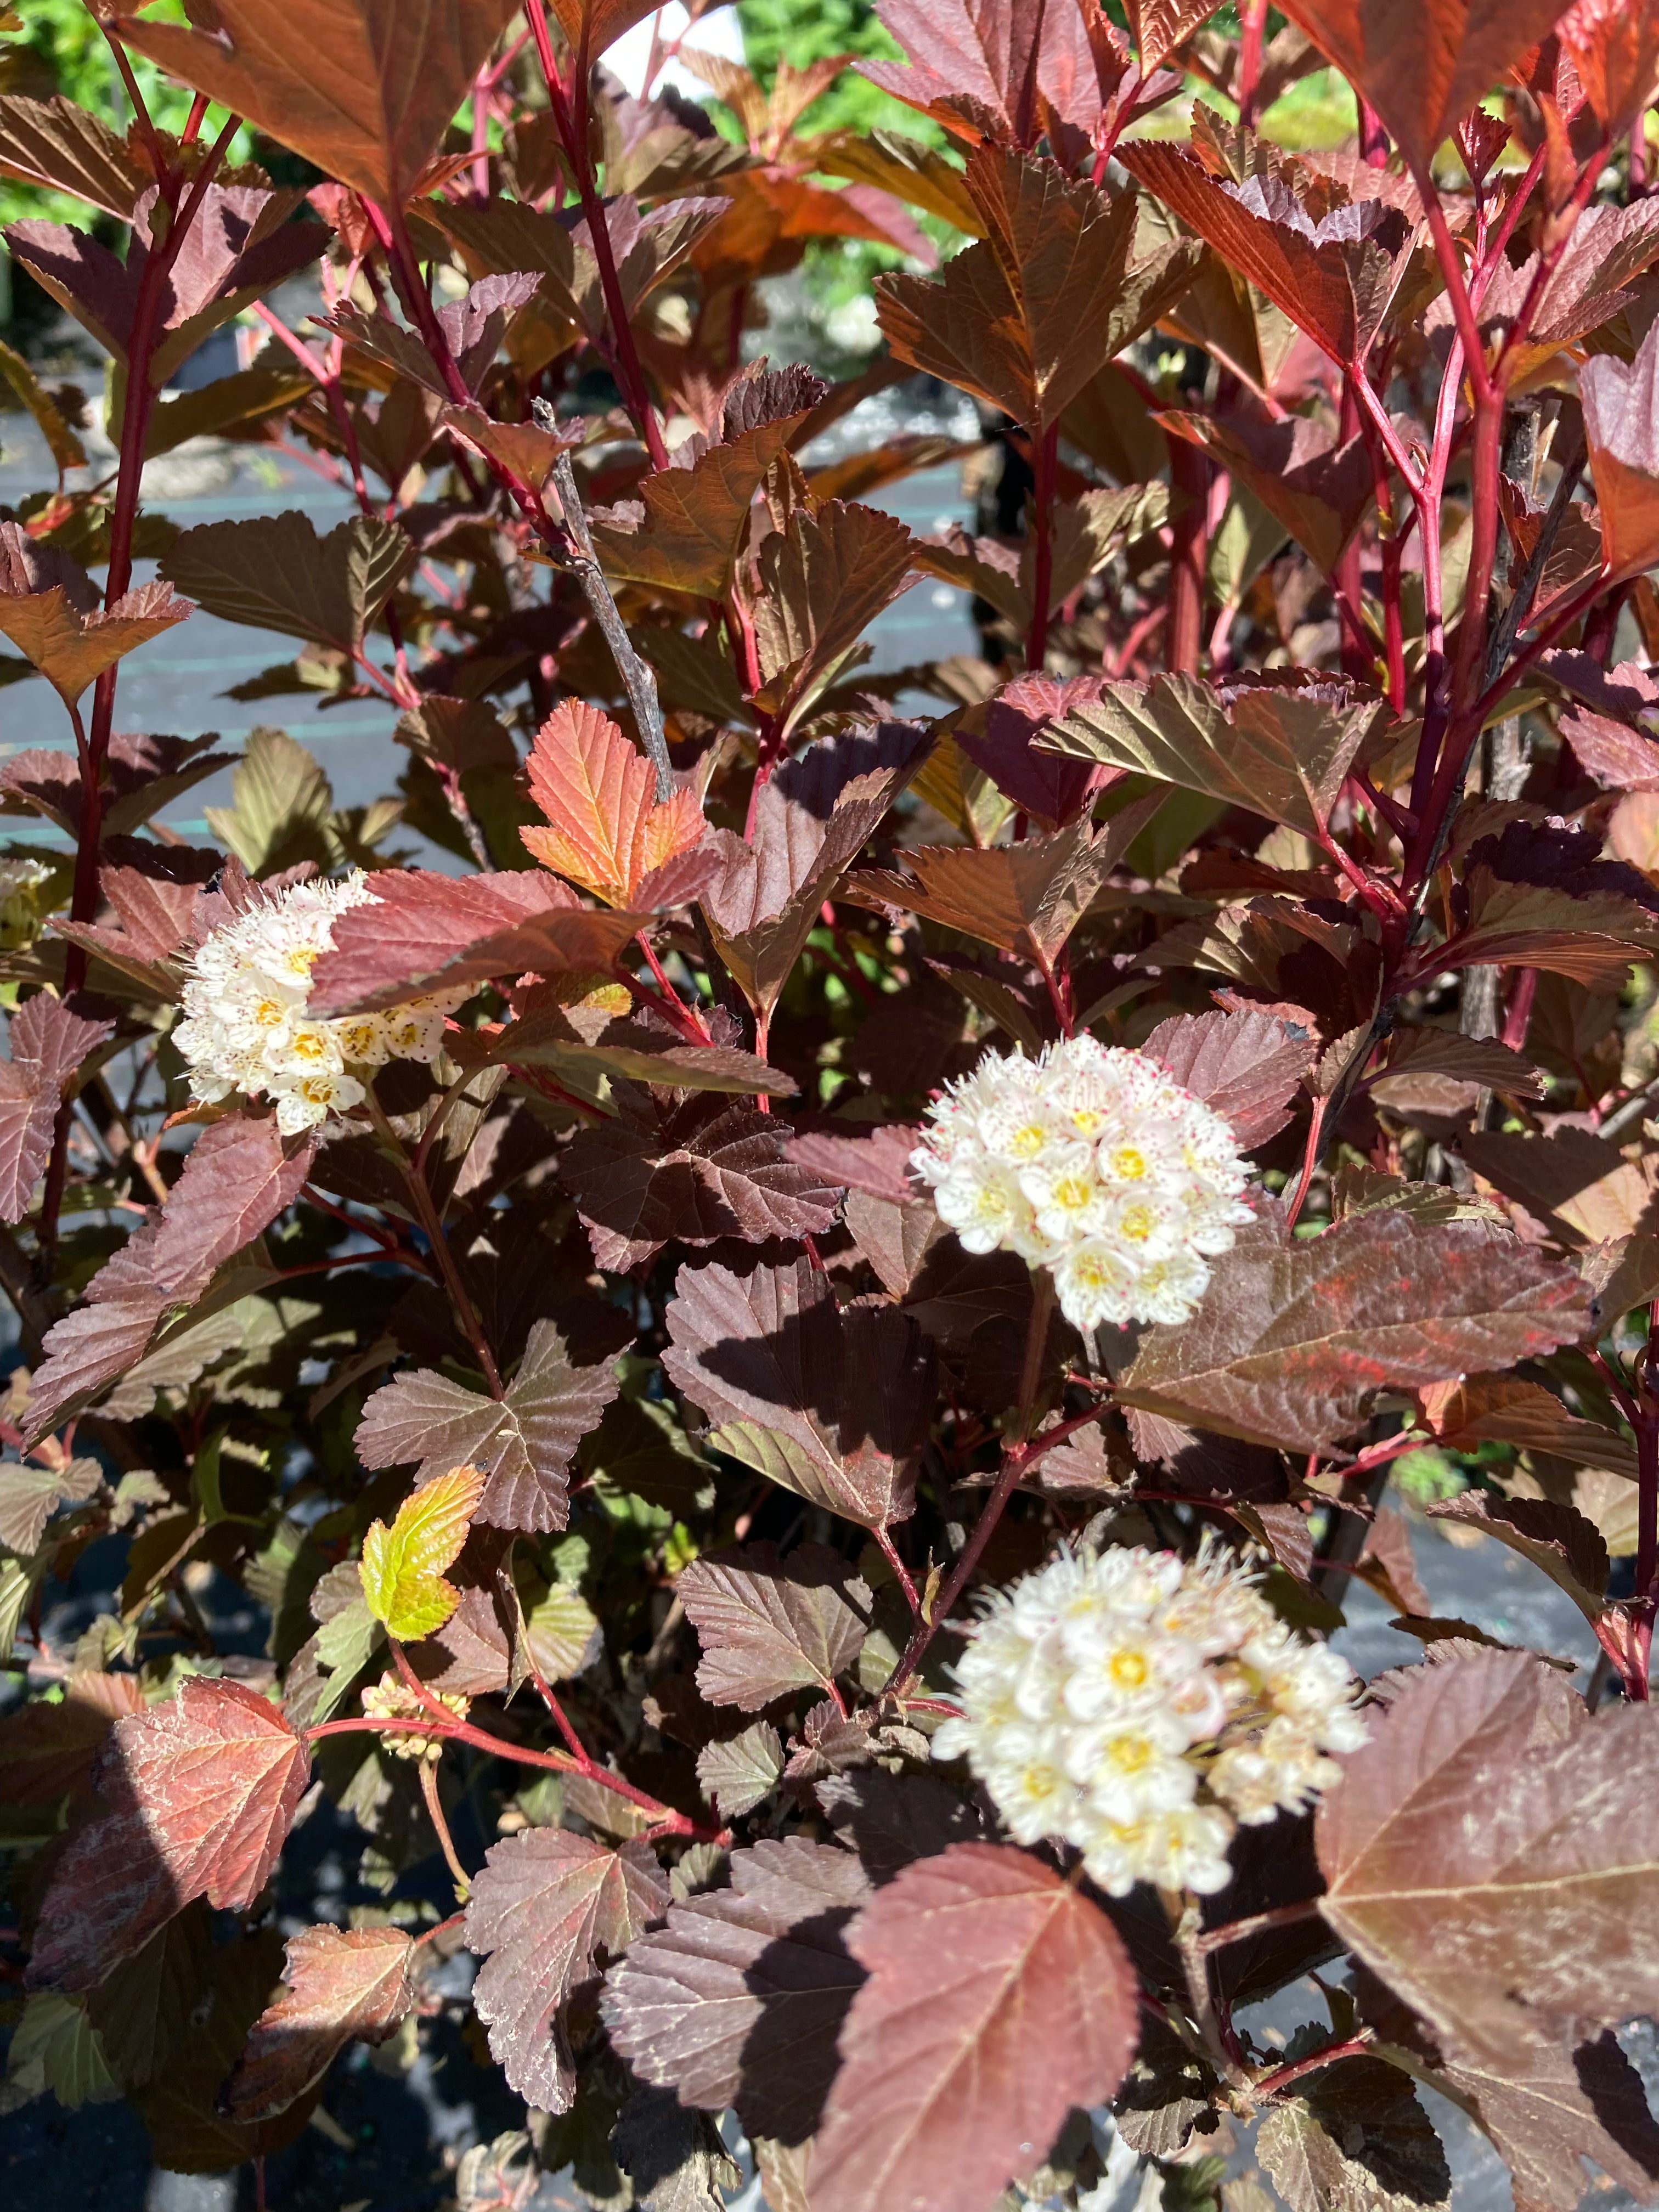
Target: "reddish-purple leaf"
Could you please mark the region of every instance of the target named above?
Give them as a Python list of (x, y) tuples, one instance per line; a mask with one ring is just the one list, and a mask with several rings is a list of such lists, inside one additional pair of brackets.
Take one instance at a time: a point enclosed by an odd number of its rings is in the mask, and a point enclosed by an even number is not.
[(579, 1132), (563, 1157), (562, 1179), (574, 1198), (599, 1267), (621, 1272), (653, 1255), (670, 1241), (702, 1246), (729, 1237), (757, 1243), (774, 1237), (796, 1238), (830, 1228), (836, 1218), (842, 1193), (790, 1158), (785, 1149), (789, 1127), (743, 1103), (714, 1102), (701, 1096), (674, 1104), (635, 1084), (616, 1081), (611, 1087), (616, 1117)]
[(1659, 337), (1651, 326), (1628, 366), (1613, 354), (1599, 354), (1584, 362), (1579, 373), (1579, 386), (1606, 556), (1607, 582), (1641, 573), (1659, 558)]
[(796, 1131), (786, 1142), (787, 1155), (828, 1183), (839, 1184), (895, 1206), (902, 1206), (915, 1195), (908, 1170), (909, 1157), (919, 1141), (920, 1130), (909, 1123), (824, 1123)]
[(607, 1984), (603, 2008), (611, 2040), (642, 2079), (675, 2090), (684, 2103), (715, 2112), (733, 2106), (750, 2133), (794, 2143), (809, 2137), (817, 2124), (836, 2063), (836, 2039), (864, 1971), (848, 1954), (842, 1930), (871, 1893), (870, 1879), (854, 1855), (796, 1835), (732, 1853), (729, 1887), (673, 1905), (664, 1926), (638, 1939)]
[(869, 1626), (872, 1593), (828, 1546), (805, 1545), (784, 1559), (773, 1544), (763, 1543), (729, 1553), (704, 1555), (683, 1571), (674, 1589), (699, 1637), (703, 1655), (697, 1670), (697, 1686), (711, 1705), (733, 1705), (752, 1712), (803, 1686), (827, 1694), (856, 1659)]
[(408, 1978), (414, 1945), (406, 1932), (392, 1927), (347, 1929), (323, 1924), (305, 1929), (287, 1941), (283, 1990), (258, 2020), (222, 2100), (229, 2117), (242, 2121), (267, 2119), (285, 2110), (322, 2079), (333, 2059), (349, 2040), (381, 2044), (395, 2031), (414, 2001)]
[(1470, 2060), (1445, 2066), (1428, 2079), (1474, 2104), (1479, 2120), (1510, 2170), (1516, 2205), (1530, 2212), (1574, 2212), (1585, 2196), (1585, 2156), (1640, 2203), (1652, 2201), (1659, 2179), (1659, 2134), (1641, 2077), (1609, 2029), (1574, 2045), (1566, 2039), (1509, 2053), (1503, 2063)]
[(1044, 675), (1029, 675), (1002, 687), (981, 708), (982, 730), (975, 732), (969, 716), (954, 732), (957, 745), (1017, 806), (1053, 827), (1067, 827), (1087, 808), (1097, 793), (1116, 781), (1120, 773), (1099, 763), (1072, 760), (1034, 750), (1033, 740), (1079, 704), (1099, 696), (1103, 681), (1097, 677), (1078, 677), (1065, 680)]
[(35, 1184), (49, 1160), (63, 1090), (88, 1054), (112, 1034), (112, 1024), (84, 1019), (45, 991), (28, 1000), (11, 1018), (9, 1034), (11, 1059), (0, 1062), (0, 1222), (19, 1223), (29, 1209)]
[(519, 1371), (499, 1401), (471, 1391), (434, 1370), (422, 1369), (398, 1376), (368, 1399), (355, 1437), (358, 1455), (372, 1469), (416, 1463), (418, 1484), (425, 1484), (459, 1465), (474, 1466), (489, 1476), (477, 1516), (496, 1528), (542, 1531), (564, 1528), (568, 1519), (568, 1468), (578, 1444), (595, 1426), (619, 1388), (612, 1360), (580, 1366), (573, 1362), (563, 1335), (553, 1322), (544, 1319), (533, 1326)]
[(526, 870), (459, 878), (416, 871), (381, 872), (374, 879), (374, 902), (348, 909), (334, 925), (331, 950), (319, 957), (313, 971), (313, 1010), (329, 1016), (388, 1007), (435, 989), (524, 973), (605, 970), (649, 917), (582, 908), (563, 885), (542, 872)]
[(1320, 1908), (1334, 1931), (1419, 2014), (1451, 2054), (1510, 2063), (1517, 2048), (1557, 2041), (1572, 2021), (1612, 2025), (1659, 2004), (1659, 1944), (1652, 1936), (1659, 1899), (1659, 1855), (1647, 1814), (1659, 1782), (1659, 1726), (1647, 1708), (1628, 1706), (1594, 1717), (1561, 1674), (1528, 1652), (1482, 1650), (1408, 1671), (1364, 1747), (1346, 1757), (1343, 1783), (1321, 1800), (1316, 1834), (1328, 1890)]
[(1117, 1932), (1102, 1911), (1040, 1859), (1008, 1847), (969, 1842), (903, 1869), (866, 1905), (848, 1932), (848, 1945), (870, 1977), (854, 1998), (842, 2037), (843, 2056), (814, 2154), (811, 2184), (814, 2212), (867, 2212), (872, 2205), (903, 2205), (908, 2212), (988, 2212), (1011, 2180), (1030, 2175), (1041, 2162), (1071, 2108), (1107, 2102), (1134, 2056), (1139, 2003), (1138, 1979)]
[(35, 1441), (55, 1425), (68, 1405), (88, 1401), (141, 1358), (169, 1302), (155, 1283), (151, 1267), (157, 1228), (152, 1219), (140, 1225), (87, 1285), (86, 1304), (52, 1326), (44, 1341), (45, 1359), (33, 1376), (27, 1408), (26, 1443)]
[(234, 1681), (191, 1676), (168, 1704), (117, 1722), (94, 1779), (111, 1809), (76, 1835), (57, 1863), (44, 1900), (29, 1972), (30, 1985), (73, 1993), (92, 1988), (193, 1898), (204, 1895), (219, 1910), (246, 1911), (263, 1890), (309, 1775), (307, 1747), (275, 1705)]
[(804, 1259), (787, 1267), (761, 1267), (744, 1278), (719, 1265), (680, 1269), (667, 1315), (670, 1340), (662, 1363), (672, 1382), (715, 1421), (708, 1443), (818, 1505), (874, 1529), (906, 1517), (913, 1509), (917, 1464), (932, 1413), (932, 1352), (910, 1318), (890, 1307), (839, 1307), (828, 1279)]
[(474, 1882), (465, 1916), (467, 1947), (486, 1958), (473, 1987), (474, 2008), (489, 2031), (490, 2050), (514, 2088), (530, 2103), (556, 2114), (569, 2109), (576, 2081), (559, 2013), (568, 1996), (595, 1971), (597, 1953), (620, 1954), (669, 1904), (669, 1887), (647, 1844), (631, 1841), (616, 1850), (566, 1831), (532, 1829), (495, 1845)]
[(1179, 1083), (1227, 1121), (1242, 1150), (1253, 1151), (1284, 1127), (1291, 1118), (1290, 1103), (1318, 1056), (1319, 1039), (1301, 1024), (1266, 1012), (1225, 1012), (1217, 1010), (1197, 1016), (1171, 1016), (1152, 1031), (1140, 1048), (1163, 1063)]
[(1199, 1314), (1182, 1327), (1158, 1327), (1147, 1335), (1120, 1389), (1124, 1402), (1204, 1428), (1304, 1452), (1322, 1448), (1353, 1432), (1376, 1389), (1413, 1387), (1534, 1357), (1581, 1338), (1589, 1322), (1589, 1291), (1576, 1272), (1482, 1221), (1425, 1225), (1396, 1210), (1349, 1216), (1315, 1238), (1291, 1243), (1273, 1221), (1261, 1221), (1218, 1261)]
[[(1428, 1507), (1430, 1516), (1481, 1531), (1539, 1568), (1595, 1623), (1603, 1613), (1609, 1565), (1607, 1546), (1594, 1523), (1572, 1506), (1547, 1499), (1498, 1498), (1478, 1490)], [(1428, 1609), (1413, 1606), (1406, 1608), (1413, 1612)]]
[(283, 1140), (273, 1119), (236, 1115), (211, 1125), (198, 1137), (159, 1218), (149, 1269), (156, 1288), (171, 1299), (199, 1295), (218, 1267), (252, 1241), (299, 1197), (316, 1153), (314, 1139)]

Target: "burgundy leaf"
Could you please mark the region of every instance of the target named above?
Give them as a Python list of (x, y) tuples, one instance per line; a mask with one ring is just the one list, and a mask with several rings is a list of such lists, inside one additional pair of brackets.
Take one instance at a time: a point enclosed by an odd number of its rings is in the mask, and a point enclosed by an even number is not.
[(855, 1661), (869, 1626), (871, 1592), (829, 1547), (806, 1544), (784, 1559), (773, 1544), (765, 1543), (725, 1553), (702, 1556), (683, 1571), (674, 1588), (698, 1634), (703, 1655), (697, 1671), (697, 1686), (708, 1702), (756, 1711), (797, 1689), (811, 1686), (826, 1693)]
[(533, 1326), (520, 1369), (500, 1401), (478, 1395), (431, 1369), (399, 1375), (368, 1398), (356, 1434), (356, 1450), (366, 1468), (417, 1465), (416, 1483), (423, 1484), (461, 1464), (478, 1468), (490, 1477), (477, 1510), (478, 1517), (497, 1528), (540, 1531), (565, 1528), (568, 1514), (567, 1469), (579, 1443), (595, 1426), (619, 1388), (613, 1361), (577, 1366), (559, 1329), (550, 1320)]
[(1510, 2064), (1517, 2049), (1558, 2040), (1571, 2021), (1611, 2026), (1659, 2003), (1659, 1950), (1649, 1935), (1659, 1889), (1659, 1857), (1644, 1812), (1659, 1782), (1659, 1728), (1645, 1707), (1626, 1707), (1594, 1717), (1563, 1676), (1528, 1652), (1481, 1650), (1407, 1672), (1365, 1746), (1346, 1759), (1343, 1783), (1321, 1801), (1315, 1834), (1328, 1890), (1320, 1908), (1334, 1930), (1426, 2021), (1449, 2052)]
[(750, 2133), (795, 2143), (812, 2135), (836, 2066), (836, 2036), (864, 1972), (848, 1954), (842, 1930), (870, 1893), (869, 1877), (852, 1854), (798, 1835), (732, 1852), (729, 1887), (674, 1905), (664, 1926), (635, 1941), (623, 1966), (610, 1976), (602, 2007), (612, 2042), (644, 2080), (675, 2090), (684, 2103), (714, 2111), (733, 2106)]
[(907, 1517), (914, 1505), (916, 1467), (932, 1413), (932, 1355), (909, 1317), (887, 1307), (839, 1307), (827, 1278), (802, 1260), (788, 1267), (760, 1268), (744, 1278), (719, 1265), (680, 1269), (667, 1316), (671, 1340), (662, 1359), (670, 1380), (716, 1422), (708, 1443), (814, 1503), (872, 1528)]
[(611, 1085), (617, 1117), (579, 1132), (564, 1156), (561, 1177), (575, 1199), (599, 1267), (620, 1272), (651, 1257), (670, 1241), (702, 1246), (728, 1237), (754, 1243), (820, 1232), (834, 1223), (842, 1194), (789, 1158), (785, 1148), (790, 1127), (744, 1103), (713, 1103), (702, 1097), (669, 1105), (640, 1085), (617, 1081)]
[(1031, 674), (1004, 686), (983, 706), (981, 732), (965, 722), (955, 730), (956, 744), (1016, 805), (1053, 827), (1066, 827), (1085, 811), (1099, 791), (1118, 780), (1121, 773), (1099, 763), (1074, 760), (1033, 749), (1033, 738), (1063, 718), (1075, 705), (1100, 697), (1102, 678), (1084, 677), (1064, 679)]
[(19, 1223), (29, 1209), (35, 1183), (47, 1166), (64, 1088), (89, 1053), (112, 1035), (112, 1024), (83, 1018), (48, 993), (40, 992), (12, 1015), (9, 1034), (11, 1058), (0, 1063), (0, 1222)]
[(1580, 1339), (1589, 1322), (1588, 1290), (1575, 1272), (1481, 1221), (1424, 1225), (1396, 1210), (1348, 1216), (1316, 1237), (1291, 1243), (1268, 1220), (1242, 1234), (1233, 1250), (1218, 1260), (1200, 1312), (1182, 1327), (1158, 1327), (1146, 1336), (1120, 1389), (1123, 1402), (1202, 1427), (1308, 1452), (1352, 1433), (1377, 1389), (1419, 1386), (1479, 1370), (1510, 1364)]
[(1164, 1064), (1178, 1082), (1227, 1121), (1242, 1150), (1253, 1152), (1291, 1120), (1290, 1103), (1318, 1057), (1319, 1039), (1300, 1024), (1267, 1012), (1217, 1011), (1197, 1016), (1171, 1016), (1153, 1030), (1140, 1048)]
[(94, 1778), (110, 1810), (76, 1834), (58, 1862), (40, 1909), (39, 1929), (28, 1971), (30, 1986), (74, 1993), (92, 1988), (193, 1898), (204, 1895), (218, 1910), (246, 1911), (260, 1895), (309, 1777), (307, 1748), (276, 1707), (240, 1683), (198, 1676), (187, 1678), (169, 1703), (117, 1722)]
[(71, 1674), (59, 1701), (37, 1700), (15, 1705), (0, 1718), (0, 1786), (8, 1802), (17, 1806), (52, 1804), (70, 1792), (78, 1796), (90, 1789), (94, 1765), (117, 1718), (146, 1711), (142, 1685), (137, 1675), (80, 1672)]
[(1642, 2080), (1610, 2029), (1576, 2045), (1565, 2039), (1510, 2053), (1503, 2063), (1469, 2060), (1448, 2065), (1431, 2079), (1475, 2106), (1480, 2121), (1510, 2169), (1516, 2204), (1544, 2212), (1574, 2212), (1584, 2196), (1584, 2155), (1640, 2202), (1652, 2199), (1659, 2176), (1659, 2134)]
[(151, 1264), (158, 1230), (153, 1219), (138, 1227), (87, 1285), (86, 1304), (53, 1325), (44, 1340), (45, 1359), (33, 1376), (27, 1408), (26, 1444), (33, 1442), (56, 1425), (67, 1406), (88, 1401), (142, 1358), (170, 1301), (155, 1283)]
[(903, 2204), (908, 2212), (988, 2212), (1010, 2181), (1036, 2171), (1072, 2107), (1107, 2102), (1134, 2056), (1139, 2004), (1138, 1978), (1115, 1930), (1102, 1911), (1040, 1859), (1009, 1847), (967, 1842), (903, 1869), (869, 1901), (848, 1930), (848, 1946), (870, 1976), (854, 2000), (843, 2038), (843, 2057), (815, 2150), (811, 2181), (814, 2212), (865, 2212), (876, 2204)]
[(314, 1139), (283, 1141), (273, 1119), (237, 1115), (211, 1125), (198, 1137), (159, 1218), (150, 1255), (150, 1273), (157, 1289), (171, 1299), (199, 1295), (218, 1267), (238, 1253), (295, 1201), (304, 1185), (315, 1154)]
[(544, 872), (525, 870), (459, 879), (417, 871), (382, 872), (374, 878), (374, 902), (348, 909), (335, 923), (331, 950), (319, 959), (313, 971), (312, 1009), (329, 1016), (391, 1006), (433, 989), (524, 973), (605, 969), (649, 917), (582, 908), (562, 884)]
[(287, 2109), (322, 2079), (333, 2059), (350, 2039), (381, 2044), (395, 2031), (413, 2002), (408, 1974), (414, 1948), (410, 1936), (395, 1927), (344, 1929), (325, 1924), (303, 1929), (287, 1942), (283, 1991), (258, 2020), (222, 2099), (229, 2117), (243, 2121), (269, 2118)]
[(488, 2029), (491, 2051), (512, 2086), (530, 2103), (556, 2114), (568, 2110), (574, 2092), (575, 2076), (558, 2014), (573, 1990), (590, 1977), (599, 1952), (618, 1954), (668, 1905), (669, 1888), (647, 1844), (635, 1841), (616, 1850), (566, 1831), (532, 1829), (494, 1845), (473, 1884), (465, 1918), (466, 1945), (486, 1959), (472, 1989), (475, 2010)]

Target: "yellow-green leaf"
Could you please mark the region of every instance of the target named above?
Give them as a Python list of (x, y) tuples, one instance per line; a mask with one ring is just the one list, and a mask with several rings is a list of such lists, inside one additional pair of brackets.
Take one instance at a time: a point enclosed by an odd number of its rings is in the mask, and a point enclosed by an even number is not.
[(400, 1640), (414, 1641), (431, 1634), (448, 1620), (459, 1601), (459, 1593), (444, 1576), (462, 1549), (488, 1478), (479, 1469), (466, 1466), (456, 1468), (421, 1487), (403, 1504), (390, 1528), (377, 1520), (366, 1533), (360, 1569), (365, 1597), (371, 1613)]

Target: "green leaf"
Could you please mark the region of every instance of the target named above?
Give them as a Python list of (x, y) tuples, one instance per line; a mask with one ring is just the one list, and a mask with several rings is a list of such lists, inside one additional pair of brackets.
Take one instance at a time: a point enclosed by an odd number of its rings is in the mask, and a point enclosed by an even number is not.
[(329, 829), (334, 805), (331, 787), (324, 769), (306, 748), (281, 730), (260, 726), (253, 731), (233, 781), (233, 806), (204, 809), (210, 828), (254, 876), (310, 858), (326, 866), (337, 857), (337, 842)]
[(376, 1520), (365, 1534), (360, 1571), (368, 1611), (398, 1639), (413, 1641), (430, 1634), (447, 1620), (459, 1602), (459, 1593), (443, 1574), (459, 1555), (489, 1478), (468, 1466), (435, 1478), (404, 1502), (390, 1528)]
[(77, 2110), (85, 2104), (109, 2102), (123, 2094), (107, 2063), (100, 2037), (80, 2003), (54, 1992), (40, 1992), (28, 1996), (10, 2044), (4, 2089), (0, 2100), (9, 2105), (50, 2090), (65, 2109)]

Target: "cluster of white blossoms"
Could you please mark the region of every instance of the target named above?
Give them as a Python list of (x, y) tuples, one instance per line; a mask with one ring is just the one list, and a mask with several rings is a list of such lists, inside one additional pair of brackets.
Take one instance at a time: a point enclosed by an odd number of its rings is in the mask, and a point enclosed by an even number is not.
[(1125, 1547), (1096, 1555), (1066, 1553), (990, 1600), (955, 1671), (960, 1717), (945, 1721), (932, 1739), (934, 1757), (965, 1757), (1019, 1843), (1060, 1838), (1079, 1849), (1089, 1875), (1115, 1897), (1144, 1881), (1165, 1889), (1215, 1893), (1231, 1879), (1227, 1851), (1237, 1820), (1253, 1826), (1304, 1808), (1340, 1773), (1329, 1753), (1357, 1748), (1365, 1730), (1353, 1704), (1358, 1681), (1344, 1659), (1289, 1629), (1260, 1594), (1249, 1569), (1207, 1544), (1195, 1560)]
[(932, 1123), (910, 1164), (931, 1188), (940, 1218), (973, 1253), (1005, 1247), (1052, 1272), (1062, 1312), (1079, 1328), (1139, 1321), (1178, 1323), (1189, 1318), (1209, 1284), (1209, 1259), (1227, 1251), (1251, 1212), (1240, 1201), (1248, 1175), (1228, 1123), (1175, 1082), (1157, 1060), (1135, 1051), (1103, 1046), (1085, 1034), (1048, 1048), (1038, 1059), (988, 1054), (929, 1109)]
[(419, 999), (382, 1013), (320, 1020), (307, 1014), (313, 963), (331, 946), (334, 920), (346, 908), (374, 901), (367, 877), (357, 870), (338, 882), (314, 879), (287, 887), (210, 935), (194, 956), (183, 992), (184, 1018), (171, 1033), (185, 1060), (192, 1097), (210, 1104), (235, 1094), (274, 1099), (279, 1129), (290, 1135), (357, 1105), (366, 1094), (362, 1074), (396, 1058), (433, 1061), (441, 1047), (445, 1016), (469, 994), (465, 988)]

